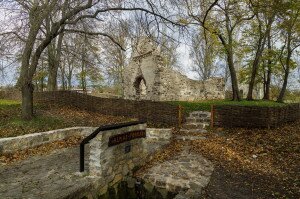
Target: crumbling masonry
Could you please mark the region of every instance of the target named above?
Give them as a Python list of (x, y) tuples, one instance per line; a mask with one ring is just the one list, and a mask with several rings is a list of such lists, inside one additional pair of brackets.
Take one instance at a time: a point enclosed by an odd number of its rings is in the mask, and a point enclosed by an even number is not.
[(225, 86), (223, 78), (214, 78), (204, 81), (198, 81), (190, 79), (187, 77), (169, 67), (165, 66), (161, 53), (159, 48), (152, 43), (150, 39), (143, 39), (134, 50), (129, 66), (124, 72), (123, 76), (124, 78), (124, 99), (134, 99), (141, 100), (139, 99), (158, 101), (190, 101), (210, 99), (225, 99)]

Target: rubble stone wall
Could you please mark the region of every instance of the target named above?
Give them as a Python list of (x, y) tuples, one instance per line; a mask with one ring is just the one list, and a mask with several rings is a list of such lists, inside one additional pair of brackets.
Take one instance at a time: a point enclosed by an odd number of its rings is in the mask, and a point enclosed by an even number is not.
[(160, 51), (160, 49), (154, 46), (149, 39), (144, 39), (139, 44), (133, 53), (131, 61), (128, 68), (124, 72), (124, 97), (127, 99), (141, 99), (159, 101), (191, 101), (209, 99), (225, 99), (225, 84), (223, 78), (212, 78), (205, 81), (198, 81), (190, 79), (179, 72), (174, 70), (170, 67), (167, 67), (164, 63), (164, 58)]

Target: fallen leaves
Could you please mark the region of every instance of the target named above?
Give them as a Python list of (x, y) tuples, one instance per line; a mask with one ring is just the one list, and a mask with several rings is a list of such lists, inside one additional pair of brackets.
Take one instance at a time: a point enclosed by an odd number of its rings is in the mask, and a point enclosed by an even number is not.
[(10, 137), (40, 132), (77, 126), (89, 126), (98, 127), (102, 125), (112, 124), (129, 121), (132, 121), (133, 119), (122, 117), (101, 114), (78, 109), (69, 107), (51, 106), (52, 107), (43, 106), (39, 106), (35, 107), (36, 116), (33, 120), (29, 121), (22, 121), (20, 113), (20, 105), (16, 105), (14, 106), (0, 107), (0, 137)]
[(151, 168), (152, 167), (157, 164), (164, 162), (171, 158), (175, 157), (183, 150), (184, 144), (182, 141), (178, 141), (174, 140), (173, 141), (162, 149), (152, 155), (152, 157), (149, 157), (150, 161), (146, 162), (145, 166), (144, 166), (140, 169), (133, 175), (137, 176), (141, 176), (141, 174), (145, 173), (147, 169)]
[(63, 140), (53, 142), (36, 147), (18, 151), (12, 154), (4, 154), (0, 155), (0, 164), (5, 165), (11, 164), (16, 162), (19, 161), (26, 159), (31, 156), (41, 155), (45, 155), (50, 153), (55, 150), (65, 148), (76, 146), (79, 144), (82, 139), (81, 137), (70, 137), (70, 138)]
[(282, 188), (286, 190), (286, 193), (299, 194), (299, 173), (300, 155), (299, 151), (300, 131), (300, 121), (290, 124), (278, 128), (272, 129), (252, 129), (234, 128), (224, 130), (224, 136), (217, 136), (214, 130), (210, 131), (209, 139), (192, 141), (192, 151), (199, 153), (211, 160), (216, 164), (221, 166), (234, 173), (245, 172), (263, 176), (272, 176), (272, 179), (278, 184), (282, 184)]

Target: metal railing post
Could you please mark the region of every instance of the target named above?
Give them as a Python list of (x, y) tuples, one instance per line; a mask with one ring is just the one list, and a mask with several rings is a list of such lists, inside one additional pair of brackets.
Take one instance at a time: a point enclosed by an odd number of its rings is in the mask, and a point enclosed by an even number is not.
[(213, 128), (214, 126), (214, 105), (211, 105), (211, 122), (210, 127)]
[(80, 146), (80, 172), (83, 172), (84, 170), (84, 144), (81, 143)]

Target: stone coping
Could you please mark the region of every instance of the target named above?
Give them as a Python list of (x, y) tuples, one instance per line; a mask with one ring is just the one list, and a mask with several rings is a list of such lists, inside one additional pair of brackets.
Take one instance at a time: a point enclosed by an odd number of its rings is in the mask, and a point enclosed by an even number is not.
[[(75, 136), (83, 136), (85, 137), (91, 134), (97, 127), (72, 127), (70, 128), (60, 129), (30, 134), (15, 137), (1, 138), (0, 141), (0, 154), (17, 152), (15, 151), (22, 150), (34, 147), (49, 143), (66, 139)], [(172, 133), (172, 129), (167, 129), (159, 128), (161, 129), (151, 128), (146, 129), (147, 134), (147, 138), (153, 140), (169, 140)]]
[(86, 136), (92, 133), (96, 128), (97, 127), (70, 127), (72, 128), (68, 128), (55, 130), (44, 132), (30, 134), (14, 137), (4, 138), (0, 139), (0, 154), (7, 153), (11, 153), (15, 152), (19, 150), (23, 150), (45, 144), (66, 139), (75, 136)]

